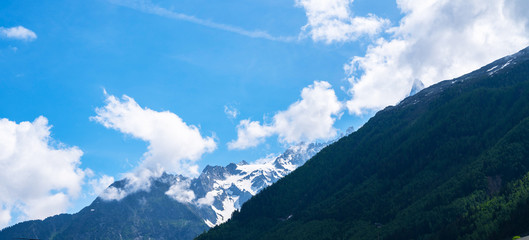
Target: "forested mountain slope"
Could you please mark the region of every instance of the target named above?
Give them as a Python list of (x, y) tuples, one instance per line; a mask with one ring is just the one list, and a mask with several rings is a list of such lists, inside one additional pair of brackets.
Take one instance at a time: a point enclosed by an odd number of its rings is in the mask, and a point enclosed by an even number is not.
[(456, 79), (444, 81), (425, 89), (395, 106), (380, 111), (356, 132), (325, 148), (303, 166), (250, 199), (228, 222), (212, 229), (196, 239), (376, 239), (380, 234), (380, 239), (503, 239), (529, 232), (529, 47), (514, 55), (500, 59), (480, 69)]

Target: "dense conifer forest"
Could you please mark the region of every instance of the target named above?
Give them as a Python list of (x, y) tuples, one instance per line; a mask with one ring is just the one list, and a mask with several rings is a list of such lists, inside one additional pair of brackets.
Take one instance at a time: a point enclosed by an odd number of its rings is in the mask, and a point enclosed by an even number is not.
[(517, 54), (501, 59), (470, 74), (434, 85), (404, 100), (396, 106), (387, 108), (381, 111), (356, 132), (326, 148), (294, 172), (266, 189), (242, 206), (241, 211), (235, 213), (230, 221), (211, 230), (196, 239), (373, 239), (482, 239), (506, 239), (529, 233), (529, 121), (529, 48)]

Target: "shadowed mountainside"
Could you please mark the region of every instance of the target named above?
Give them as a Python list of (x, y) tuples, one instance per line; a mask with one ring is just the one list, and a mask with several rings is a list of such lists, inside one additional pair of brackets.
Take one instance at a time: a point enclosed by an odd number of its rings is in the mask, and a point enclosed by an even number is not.
[(498, 60), (480, 69), (456, 79), (444, 81), (425, 89), (393, 106), (379, 112), (356, 132), (325, 148), (303, 166), (250, 199), (228, 222), (212, 229), (196, 239), (375, 239), (380, 235), (380, 239), (504, 239), (529, 231), (529, 113), (529, 47), (516, 54)]

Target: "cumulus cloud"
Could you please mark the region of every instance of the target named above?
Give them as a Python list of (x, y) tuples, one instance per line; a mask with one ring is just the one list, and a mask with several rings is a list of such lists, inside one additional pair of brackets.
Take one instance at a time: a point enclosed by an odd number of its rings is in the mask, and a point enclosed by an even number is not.
[[(159, 112), (147, 108), (143, 108), (133, 99), (124, 95), (121, 100), (111, 95), (107, 95), (106, 106), (96, 109), (97, 115), (90, 118), (104, 126), (145, 141), (149, 143), (147, 152), (143, 155), (141, 164), (133, 172), (126, 174), (127, 186), (123, 189), (110, 189), (102, 194), (105, 199), (120, 199), (128, 193), (149, 188), (151, 178), (160, 176), (165, 171), (186, 176), (193, 176), (198, 175), (198, 167), (195, 163), (204, 153), (211, 152), (217, 148), (213, 137), (202, 137), (199, 130), (196, 126), (187, 124), (177, 115), (168, 111)], [(124, 195), (121, 191), (126, 191)]]
[(32, 31), (22, 26), (19, 26), (15, 27), (8, 28), (2, 27), (0, 27), (0, 36), (6, 38), (22, 40), (31, 41), (36, 39), (37, 35)]
[[(7, 119), (0, 119), (0, 164), (2, 171), (0, 171), (0, 228), (4, 227), (12, 221), (18, 221), (30, 219), (40, 219), (63, 212), (67, 209), (73, 199), (79, 196), (85, 175), (85, 171), (79, 168), (81, 157), (84, 153), (77, 147), (68, 147), (52, 139), (50, 135), (50, 126), (47, 119), (41, 116), (31, 122), (16, 123)], [(13, 212), (20, 213), (19, 219), (12, 219)]]
[(381, 32), (384, 27), (389, 24), (389, 21), (370, 14), (366, 17), (353, 16), (350, 6), (354, 0), (328, 0), (324, 1), (318, 0), (296, 0), (296, 6), (304, 8), (308, 21), (306, 25), (302, 27), (302, 33), (308, 33), (314, 41), (324, 41), (327, 43), (338, 42), (342, 42), (354, 40), (363, 35), (373, 36)]
[(349, 92), (353, 98), (346, 103), (350, 113), (361, 114), (371, 110), (377, 110), (389, 105), (396, 103), (408, 95), (414, 82), (421, 81), (426, 87), (443, 80), (450, 79), (462, 75), (503, 56), (513, 53), (529, 45), (529, 16), (527, 12), (529, 5), (525, 0), (455, 0), (451, 1), (435, 0), (416, 1), (410, 0), (398, 0), (397, 3), (404, 15), (399, 25), (388, 30), (391, 36), (387, 39), (380, 38), (369, 47), (365, 55), (355, 57), (344, 67), (349, 76), (349, 80), (352, 86)]
[(241, 121), (237, 127), (237, 135), (238, 137), (236, 141), (232, 141), (228, 143), (228, 149), (244, 149), (256, 146), (264, 141), (265, 138), (270, 136), (275, 133), (275, 128), (270, 125), (263, 125), (258, 121), (251, 121), (250, 119), (246, 119)]
[(278, 134), (279, 142), (288, 143), (310, 142), (322, 139), (328, 139), (336, 136), (337, 130), (332, 126), (342, 110), (342, 104), (338, 100), (333, 89), (329, 83), (324, 81), (315, 81), (313, 84), (303, 89), (300, 95), (302, 99), (294, 103), (285, 111), (281, 111), (273, 116), (273, 120), (271, 124), (262, 124), (257, 121), (251, 121), (250, 119), (242, 120), (237, 127), (238, 136), (237, 140), (228, 143), (228, 149), (244, 149), (256, 146), (264, 141), (267, 137)]

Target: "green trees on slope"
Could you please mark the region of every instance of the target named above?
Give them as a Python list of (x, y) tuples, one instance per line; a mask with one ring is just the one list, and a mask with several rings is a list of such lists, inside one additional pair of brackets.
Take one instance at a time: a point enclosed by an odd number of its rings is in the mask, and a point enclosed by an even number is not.
[[(381, 111), (356, 132), (324, 149), (303, 166), (254, 197), (227, 223), (213, 229), (196, 239), (375, 239), (380, 235), (384, 239), (497, 239), (508, 238), (529, 231), (529, 194), (527, 190), (529, 166), (529, 61), (523, 61), (506, 67), (492, 76), (484, 70), (462, 77), (460, 81), (446, 81), (423, 91), (396, 106)], [(375, 223), (383, 224), (379, 229)]]

